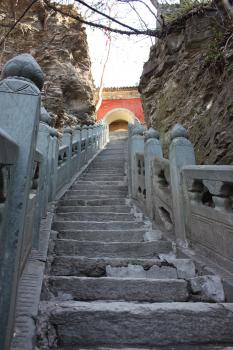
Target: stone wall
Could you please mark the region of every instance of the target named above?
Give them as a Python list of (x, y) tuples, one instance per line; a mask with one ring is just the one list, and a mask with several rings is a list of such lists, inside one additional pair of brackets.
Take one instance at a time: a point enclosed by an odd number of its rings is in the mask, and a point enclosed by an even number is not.
[[(88, 50), (86, 34), (85, 30), (81, 24), (74, 20), (62, 16), (46, 9), (39, 0), (20, 23), (5, 42), (1, 49), (0, 61), (1, 67), (7, 60), (20, 53), (29, 53), (34, 56), (42, 68), (45, 74), (45, 82), (43, 96), (45, 106), (52, 115), (54, 126), (60, 128), (66, 125), (72, 126), (78, 123), (83, 124), (92, 124), (94, 120), (95, 103), (94, 98), (94, 86), (90, 69), (91, 65)], [(13, 23), (14, 19), (19, 17), (30, 2), (29, 0), (22, 0), (16, 1), (2, 0), (0, 6), (0, 14), (1, 20), (0, 37), (3, 37), (7, 29)], [(77, 15), (77, 11), (75, 7), (71, 5), (64, 5), (63, 8), (66, 12), (70, 12)]]
[(198, 164), (233, 164), (233, 101), (232, 97), (233, 83), (233, 64), (232, 60), (233, 54), (232, 24), (228, 23), (227, 19), (223, 12), (212, 8), (208, 8), (185, 17), (173, 26), (171, 32), (163, 40), (159, 40), (151, 49), (149, 60), (145, 63), (139, 87), (142, 96), (146, 122), (148, 126), (154, 126), (160, 133), (164, 144), (168, 145), (168, 130), (177, 122), (182, 123), (188, 130), (191, 140), (194, 145)]

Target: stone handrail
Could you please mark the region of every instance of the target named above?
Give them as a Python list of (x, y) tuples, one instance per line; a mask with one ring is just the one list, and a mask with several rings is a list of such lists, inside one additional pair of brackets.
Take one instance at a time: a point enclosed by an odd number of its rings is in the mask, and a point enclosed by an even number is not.
[(12, 336), (17, 291), (21, 274), (32, 249), (38, 249), (41, 218), (45, 218), (49, 203), (61, 195), (63, 190), (98, 152), (108, 141), (108, 127), (104, 124), (98, 124), (88, 127), (64, 128), (62, 135), (55, 129), (50, 127), (50, 117), (47, 111), (41, 105), (41, 90), (43, 86), (43, 73), (35, 60), (30, 55), (24, 54), (16, 57), (8, 62), (3, 69), (0, 85), (0, 104), (1, 108), (0, 125), (0, 193), (1, 197), (0, 206), (0, 310), (1, 317), (0, 324), (0, 349), (9, 349)]
[[(147, 215), (156, 222), (167, 235), (174, 240), (180, 249), (192, 248), (220, 265), (229, 271), (233, 272), (233, 166), (215, 165), (196, 165), (193, 145), (188, 139), (187, 131), (178, 123), (171, 131), (169, 154), (168, 159), (164, 159), (158, 133), (153, 129), (146, 130), (142, 125), (129, 125), (129, 158), (128, 180), (129, 191), (132, 198), (139, 201), (145, 209)], [(145, 196), (140, 195), (143, 181), (145, 185)], [(143, 170), (145, 174), (142, 181), (142, 164), (144, 164)]]

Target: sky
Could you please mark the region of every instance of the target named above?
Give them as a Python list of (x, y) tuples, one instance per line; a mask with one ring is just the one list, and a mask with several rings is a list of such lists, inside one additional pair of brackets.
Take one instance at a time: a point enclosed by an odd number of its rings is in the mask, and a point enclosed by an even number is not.
[[(152, 45), (155, 39), (144, 36), (131, 36), (129, 37), (125, 35), (113, 34), (110, 53), (104, 76), (104, 87), (113, 87), (134, 86), (138, 85), (144, 62), (148, 60), (151, 45)], [(87, 34), (92, 65), (92, 72), (96, 87), (99, 87), (104, 62), (107, 49), (106, 44), (107, 38), (106, 33), (98, 29), (93, 29), (87, 25)], [(136, 2), (135, 5), (134, 4), (137, 14), (128, 4), (122, 4), (113, 5), (111, 11), (111, 16), (118, 19), (124, 23), (140, 29), (144, 26), (139, 18), (138, 13), (142, 19), (150, 29), (155, 29), (156, 25), (156, 19), (148, 10), (145, 5)], [(104, 24), (109, 24), (105, 20), (98, 15), (94, 15), (90, 13), (86, 13), (84, 8), (81, 8), (89, 20)], [(151, 4), (150, 0), (143, 0), (151, 9), (155, 10)], [(116, 0), (110, 0), (107, 4), (116, 3)], [(112, 23), (111, 26), (121, 28), (116, 24)], [(89, 5), (92, 1), (85, 0)], [(62, 2), (66, 3), (69, 1), (65, 0)], [(75, 1), (69, 0), (73, 3)]]

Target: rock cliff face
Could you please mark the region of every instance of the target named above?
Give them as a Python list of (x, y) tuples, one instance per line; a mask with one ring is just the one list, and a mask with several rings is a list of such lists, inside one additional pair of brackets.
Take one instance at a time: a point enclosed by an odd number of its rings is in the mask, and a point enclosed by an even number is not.
[(149, 60), (145, 63), (139, 88), (142, 95), (146, 121), (149, 126), (153, 126), (161, 133), (163, 144), (168, 145), (168, 131), (176, 122), (180, 122), (188, 129), (190, 138), (194, 145), (198, 163), (203, 164), (233, 164), (233, 100), (232, 96), (233, 86), (233, 28), (222, 11), (209, 8), (186, 17), (166, 38), (157, 42), (151, 49)]
[[(59, 128), (66, 125), (85, 124), (90, 124), (94, 122), (94, 86), (90, 70), (91, 65), (88, 50), (86, 34), (83, 26), (76, 21), (60, 15), (48, 10), (39, 0), (31, 9), (21, 22), (7, 39), (1, 49), (0, 60), (1, 66), (9, 59), (15, 55), (21, 53), (28, 53), (32, 54), (41, 66), (45, 74), (45, 83), (43, 93), (43, 101), (45, 106), (53, 117), (53, 124)], [(0, 14), (1, 20), (0, 33), (0, 37), (3, 37), (7, 29), (13, 23), (14, 19), (19, 17), (30, 2), (29, 0), (21, 0), (17, 1), (3, 0), (0, 4)], [(71, 5), (62, 5), (63, 10), (77, 15), (77, 9)]]

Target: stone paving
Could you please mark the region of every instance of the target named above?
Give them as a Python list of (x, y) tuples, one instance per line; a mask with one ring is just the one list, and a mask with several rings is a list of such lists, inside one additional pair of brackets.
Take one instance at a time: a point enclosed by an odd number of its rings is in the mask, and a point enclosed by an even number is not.
[(73, 184), (58, 203), (52, 229), (46, 272), (44, 279), (37, 330), (37, 349), (58, 349), (62, 350), (93, 349), (161, 349), (172, 350), (233, 349), (233, 304), (224, 303), (224, 294), (220, 279), (216, 276), (197, 276), (194, 263), (189, 259), (178, 259), (175, 254), (172, 243), (164, 238), (162, 233), (146, 218), (128, 197), (126, 170), (127, 144), (126, 140), (112, 140), (108, 145), (93, 161), (86, 170)]

